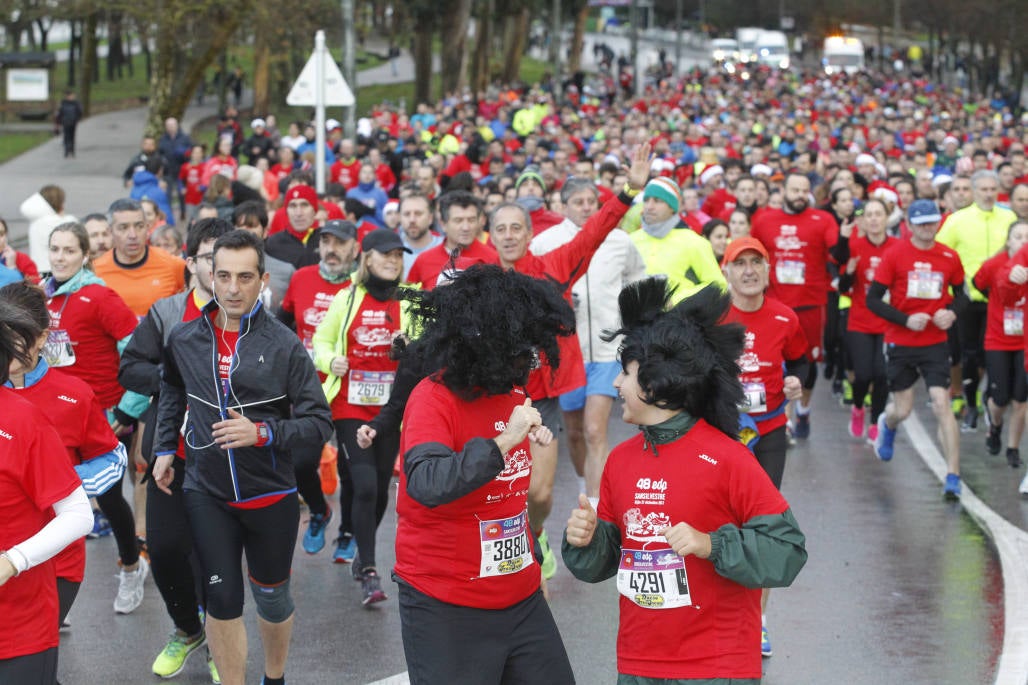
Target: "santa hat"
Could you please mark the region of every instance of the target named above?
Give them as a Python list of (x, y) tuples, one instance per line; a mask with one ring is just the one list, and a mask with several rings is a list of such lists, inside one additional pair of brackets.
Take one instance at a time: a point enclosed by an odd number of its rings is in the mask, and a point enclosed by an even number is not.
[(724, 174), (724, 169), (718, 164), (713, 164), (704, 169), (700, 174), (699, 178), (701, 185), (706, 185), (716, 176)]

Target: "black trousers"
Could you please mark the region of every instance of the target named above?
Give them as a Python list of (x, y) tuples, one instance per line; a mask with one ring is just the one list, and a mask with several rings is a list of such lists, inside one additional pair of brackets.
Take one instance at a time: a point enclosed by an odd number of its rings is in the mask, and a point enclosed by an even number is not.
[(563, 642), (547, 603), (540, 590), (519, 603), (500, 610), (479, 609), (444, 603), (419, 591), (394, 575), (399, 587), (399, 603), (402, 637), (411, 685), (437, 685), (441, 683), (461, 683), (465, 685), (534, 685), (544, 683), (548, 685), (569, 685), (575, 681)]
[(174, 479), (170, 487), (172, 494), (168, 495), (158, 488), (152, 478), (148, 480), (146, 512), (147, 542), (154, 581), (165, 603), (167, 612), (177, 629), (190, 636), (195, 635), (203, 629), (197, 611), (198, 605), (205, 604), (198, 589), (199, 567), (193, 548), (193, 540), (183, 499), (182, 484), (184, 477), (184, 466), (180, 460), (176, 460)]

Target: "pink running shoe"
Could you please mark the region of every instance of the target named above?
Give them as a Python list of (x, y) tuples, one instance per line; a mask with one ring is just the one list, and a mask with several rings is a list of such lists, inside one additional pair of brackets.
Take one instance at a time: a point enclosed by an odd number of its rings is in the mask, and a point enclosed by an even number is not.
[(851, 415), (849, 431), (851, 435), (856, 438), (860, 438), (864, 436), (865, 410), (861, 407), (859, 408), (855, 406), (851, 408)]
[(878, 435), (878, 427), (876, 423), (872, 423), (867, 430), (867, 437), (870, 443), (874, 444)]

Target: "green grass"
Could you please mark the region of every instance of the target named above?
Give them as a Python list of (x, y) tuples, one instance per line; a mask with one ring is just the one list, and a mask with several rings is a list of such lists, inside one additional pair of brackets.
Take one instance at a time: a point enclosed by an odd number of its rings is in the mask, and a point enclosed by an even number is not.
[(0, 163), (5, 162), (53, 138), (52, 133), (43, 131), (33, 132), (15, 133), (0, 135)]

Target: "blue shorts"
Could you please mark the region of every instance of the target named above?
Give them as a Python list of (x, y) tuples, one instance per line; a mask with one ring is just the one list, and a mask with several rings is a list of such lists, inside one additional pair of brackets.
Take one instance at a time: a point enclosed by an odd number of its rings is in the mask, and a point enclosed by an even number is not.
[(564, 394), (559, 397), (560, 406), (563, 411), (575, 411), (584, 409), (587, 396), (596, 395), (604, 395), (614, 398), (618, 396), (613, 384), (622, 369), (621, 364), (615, 360), (610, 362), (593, 362), (584, 364), (587, 378), (586, 385)]

